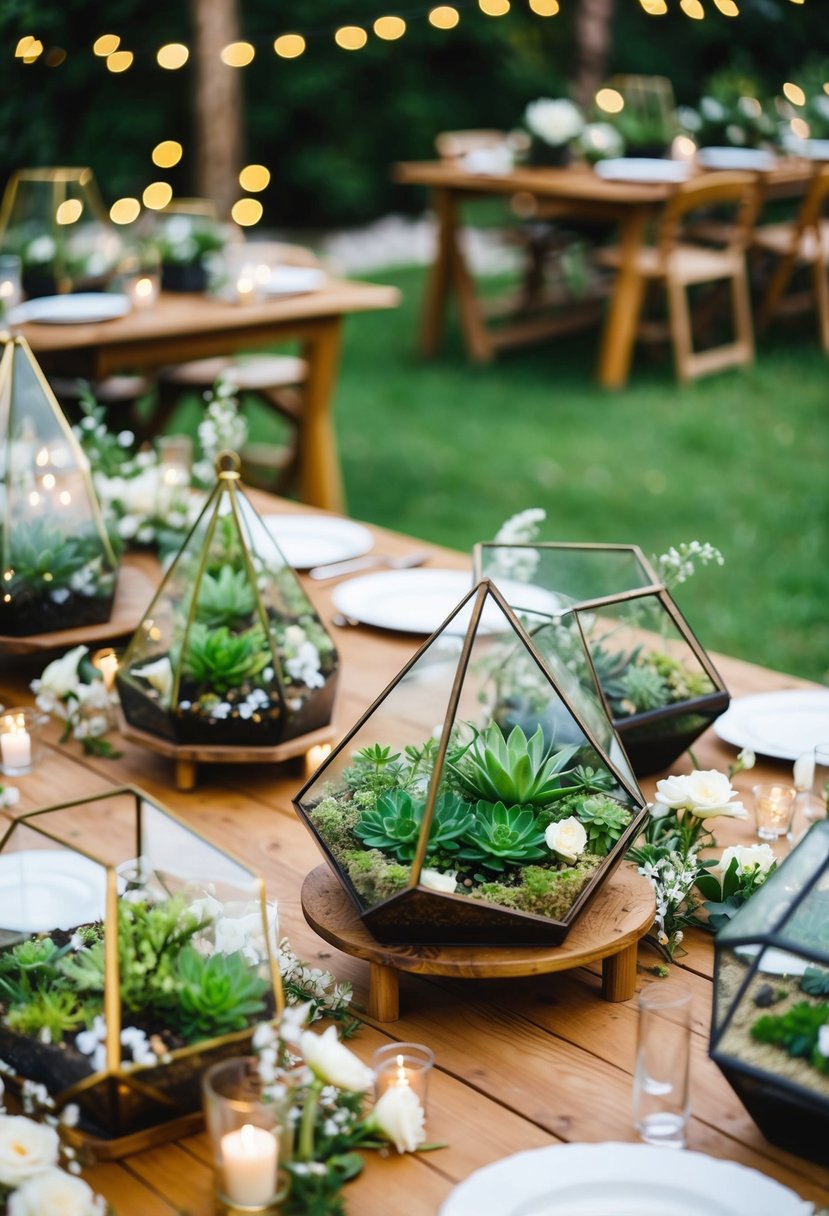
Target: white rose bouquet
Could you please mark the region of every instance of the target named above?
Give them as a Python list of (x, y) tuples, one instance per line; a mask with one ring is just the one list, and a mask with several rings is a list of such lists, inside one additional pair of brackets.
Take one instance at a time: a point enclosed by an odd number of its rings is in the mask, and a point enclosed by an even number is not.
[(725, 849), (715, 865), (703, 861), (704, 872), (696, 878), (696, 888), (704, 898), (703, 907), (707, 913), (709, 927), (716, 932), (726, 924), (736, 912), (766, 880), (777, 867), (777, 859), (770, 845), (764, 843), (747, 846), (732, 846)]

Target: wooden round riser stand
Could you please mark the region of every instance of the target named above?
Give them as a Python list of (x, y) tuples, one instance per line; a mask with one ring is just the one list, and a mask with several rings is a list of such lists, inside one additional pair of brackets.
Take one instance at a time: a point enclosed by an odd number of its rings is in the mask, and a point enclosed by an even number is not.
[(507, 978), (565, 971), (601, 960), (602, 964), (602, 997), (613, 1002), (629, 1000), (635, 993), (638, 942), (654, 924), (655, 900), (653, 885), (632, 866), (624, 863), (603, 885), (571, 929), (564, 944), (556, 946), (396, 946), (379, 943), (364, 926), (347, 892), (325, 864), (315, 868), (305, 879), (300, 896), (305, 919), (323, 939), (348, 954), (370, 962), (367, 1014), (379, 1022), (395, 1021), (399, 1016), (399, 972), (460, 978)]
[(338, 732), (331, 724), (274, 746), (252, 747), (211, 745), (205, 746), (178, 744), (132, 726), (120, 714), (120, 732), (123, 738), (175, 761), (175, 785), (178, 790), (188, 792), (196, 788), (198, 764), (260, 764), (277, 763), (306, 755), (312, 747), (332, 742)]

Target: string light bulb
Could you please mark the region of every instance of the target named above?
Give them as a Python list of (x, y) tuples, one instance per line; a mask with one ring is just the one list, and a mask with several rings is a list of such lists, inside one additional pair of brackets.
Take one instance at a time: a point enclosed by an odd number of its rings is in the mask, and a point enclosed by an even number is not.
[(510, 0), (478, 0), (478, 4), (481, 11), (484, 15), (495, 17), (506, 15), (510, 10)]
[(121, 41), (120, 36), (112, 34), (105, 34), (98, 37), (93, 44), (93, 53), (99, 57), (106, 58), (118, 49)]
[(666, 0), (640, 0), (640, 4), (644, 11), (649, 15), (664, 15), (667, 11), (667, 5)]
[(734, 0), (714, 0), (715, 7), (724, 15), (730, 17), (734, 17), (739, 15), (739, 9)]
[(183, 154), (183, 146), (176, 140), (163, 140), (155, 146), (151, 154), (151, 158), (154, 164), (161, 168), (169, 168), (179, 163)]
[(115, 201), (112, 205), (109, 212), (110, 218), (113, 223), (121, 225), (133, 223), (138, 217), (140, 213), (141, 207), (139, 200), (133, 197), (124, 197)]
[(700, 0), (680, 0), (680, 6), (683, 12), (692, 19), (699, 20), (703, 19), (705, 15), (704, 9)]
[(251, 43), (244, 41), (237, 41), (224, 47), (220, 54), (221, 61), (228, 67), (240, 68), (248, 66), (253, 60), (255, 56), (255, 48)]
[(266, 166), (259, 164), (251, 164), (244, 167), (239, 174), (239, 183), (242, 189), (250, 193), (262, 192), (269, 184), (271, 177), (270, 171)]
[(439, 29), (446, 30), (454, 28), (459, 24), (460, 16), (457, 10), (451, 6), (441, 5), (429, 10), (428, 19), (430, 24)]
[(788, 101), (797, 106), (803, 106), (806, 101), (806, 96), (804, 90), (799, 86), (792, 82), (785, 82), (782, 90), (784, 95)]
[(624, 107), (624, 99), (622, 95), (618, 90), (608, 87), (599, 89), (595, 96), (595, 102), (598, 107), (606, 113), (611, 114), (615, 114), (621, 112)]
[(126, 71), (131, 67), (134, 60), (134, 56), (132, 52), (128, 51), (117, 50), (106, 57), (106, 66), (109, 71), (117, 74)]
[(295, 58), (301, 55), (306, 49), (306, 42), (303, 36), (296, 34), (285, 34), (276, 38), (273, 45), (275, 53), (280, 57), (285, 58)]
[(65, 226), (69, 225), (78, 221), (83, 211), (83, 205), (81, 201), (77, 199), (67, 199), (60, 203), (56, 210), (55, 217), (57, 224)]
[(356, 26), (343, 26), (338, 29), (334, 35), (334, 39), (337, 45), (342, 49), (353, 51), (361, 49), (366, 45), (368, 38), (366, 31), (362, 27)]
[(373, 31), (376, 36), (382, 40), (393, 41), (398, 39), (404, 35), (406, 31), (406, 22), (402, 18), (395, 16), (383, 16), (376, 19), (373, 25)]
[(261, 220), (263, 213), (263, 206), (259, 200), (250, 198), (241, 198), (231, 207), (231, 216), (235, 223), (242, 227), (251, 227)]
[(559, 0), (529, 0), (529, 6), (532, 12), (541, 17), (549, 17), (557, 15), (560, 10)]
[(173, 196), (173, 192), (171, 186), (167, 183), (163, 181), (157, 181), (149, 184), (144, 190), (142, 194), (142, 199), (145, 207), (152, 210), (161, 210), (169, 204)]
[(181, 43), (170, 43), (164, 45), (158, 50), (156, 58), (159, 66), (167, 70), (178, 70), (188, 62), (190, 52), (187, 46)]

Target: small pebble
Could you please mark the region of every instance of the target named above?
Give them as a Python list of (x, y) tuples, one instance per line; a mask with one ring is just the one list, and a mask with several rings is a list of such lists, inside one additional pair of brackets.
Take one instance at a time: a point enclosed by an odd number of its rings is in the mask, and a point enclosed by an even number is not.
[(759, 988), (754, 997), (754, 1004), (760, 1008), (767, 1008), (774, 1004), (778, 998), (774, 988), (769, 984), (764, 984)]

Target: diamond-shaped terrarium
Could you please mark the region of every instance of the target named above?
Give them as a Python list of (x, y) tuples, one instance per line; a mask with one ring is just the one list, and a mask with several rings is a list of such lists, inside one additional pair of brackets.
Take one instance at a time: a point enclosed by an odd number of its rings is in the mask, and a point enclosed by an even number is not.
[(298, 794), (294, 804), (354, 902), (367, 928), (381, 941), (401, 943), (554, 943), (561, 942), (580, 911), (614, 869), (646, 816), (642, 798), (596, 693), (578, 682), (566, 668), (553, 673), (497, 589), (485, 580), (456, 607)]
[(196, 1127), (199, 1109), (201, 1073), (213, 1061), (248, 1052), (253, 1026), (278, 1014), (282, 999), (276, 955), (276, 908), (266, 903), (264, 885), (259, 875), (202, 837), (138, 789), (123, 788), (23, 815), (6, 830), (0, 845), (0, 1055), (16, 1078), (45, 1086), (59, 1110), (69, 1102), (79, 1105), (78, 1137), (102, 1157), (114, 1157)]
[(714, 1001), (710, 1053), (767, 1139), (795, 1153), (825, 1164), (829, 1125), (829, 855), (829, 821), (815, 823), (795, 849), (717, 935)]
[(47, 382), (23, 337), (6, 341), (0, 365), (0, 634), (15, 636), (34, 635), (109, 621), (115, 592), (117, 565), (101, 516), (85, 458)]
[(623, 743), (637, 777), (664, 770), (728, 707), (729, 695), (718, 673), (659, 577), (636, 546), (543, 544), (520, 545), (481, 544), (475, 550), (476, 576), (492, 578), (503, 588), (512, 607), (519, 613), (536, 608), (541, 594), (554, 599), (564, 622), (569, 614), (578, 622), (583, 644), (569, 644), (574, 670), (584, 671), (583, 653), (588, 653), (612, 723)]
[(239, 488), (239, 461), (233, 452), (219, 456), (217, 484), (127, 648), (116, 679), (127, 726), (150, 746), (153, 739), (165, 741), (172, 756), (177, 748), (201, 749), (197, 758), (205, 760), (276, 760), (299, 754), (332, 737), (331, 719), (339, 665), (336, 647), (265, 524)]

